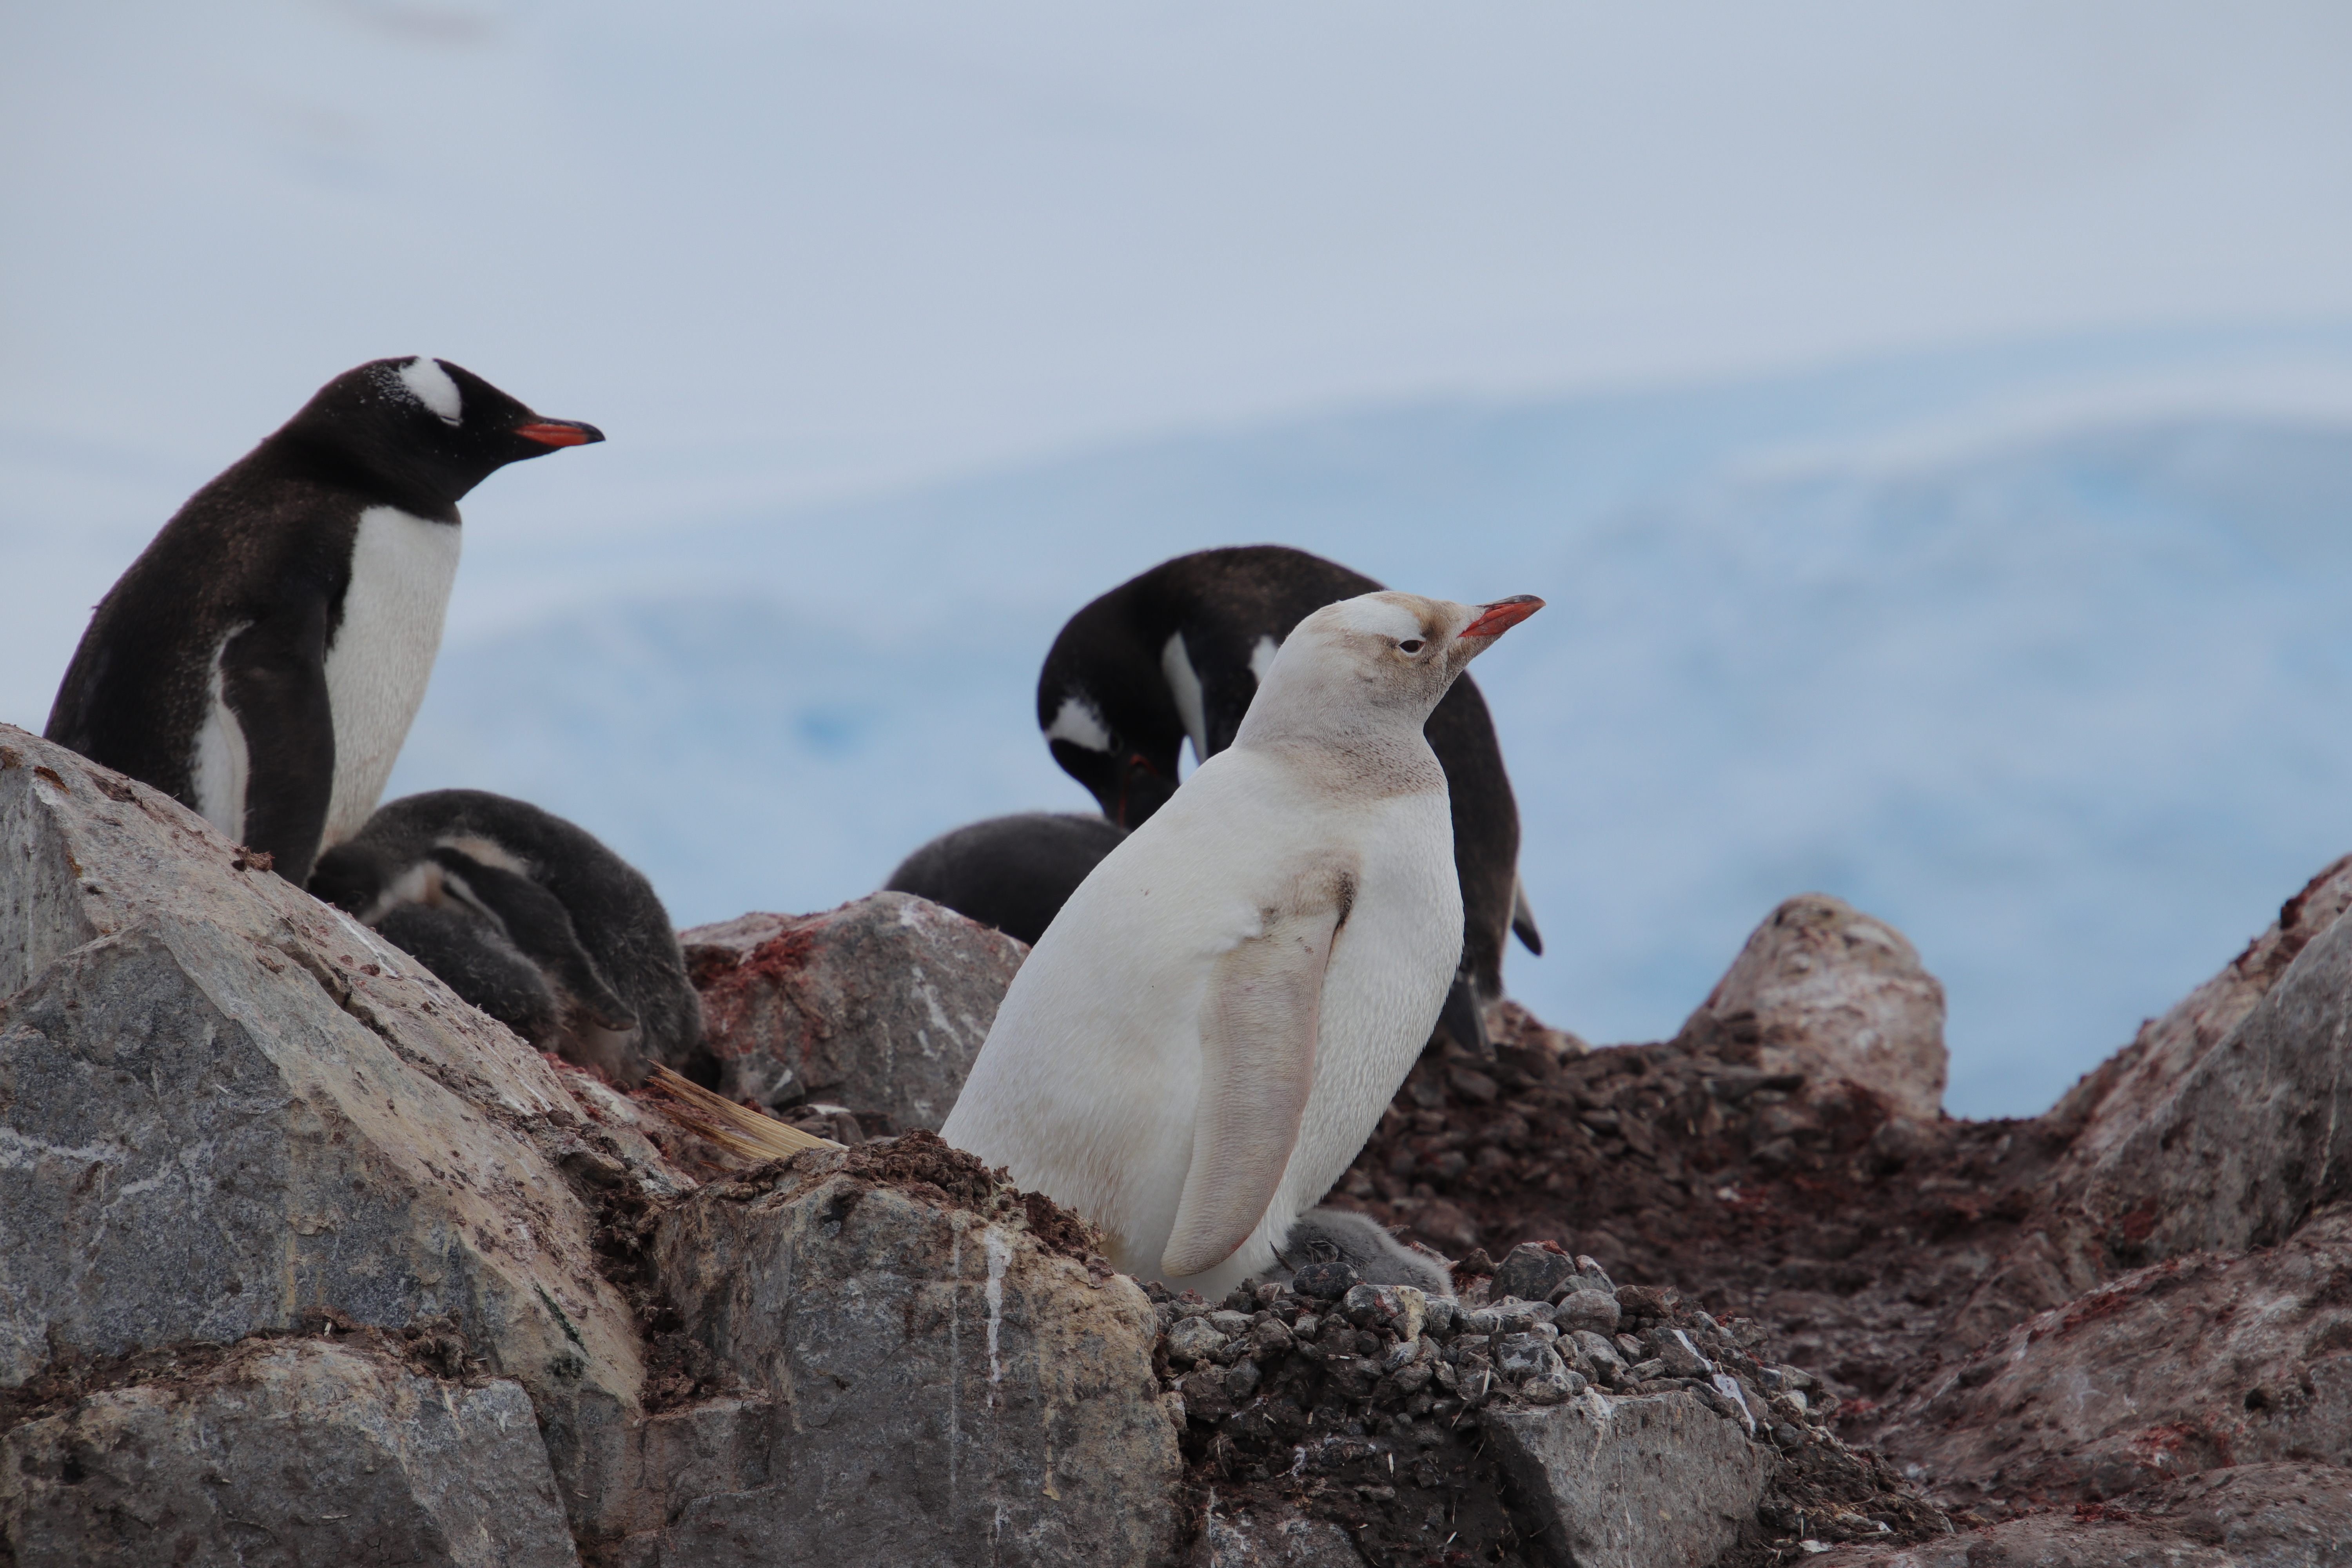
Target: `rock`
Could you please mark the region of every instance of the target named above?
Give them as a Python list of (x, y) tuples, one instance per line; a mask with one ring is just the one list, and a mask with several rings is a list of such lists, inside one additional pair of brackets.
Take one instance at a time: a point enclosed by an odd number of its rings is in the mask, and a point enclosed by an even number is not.
[(644, 1366), (635, 1321), (597, 1267), (592, 1214), (565, 1176), (563, 1161), (606, 1137), (575, 1105), (547, 1062), (374, 935), (267, 871), (171, 799), (21, 731), (0, 726), (0, 1203), (10, 1241), (0, 1252), (0, 1388), (19, 1386), (60, 1355), (114, 1356), (185, 1342), (230, 1342), (326, 1312), (391, 1329), (445, 1313), (492, 1374), (515, 1379), (530, 1393), (568, 1504), (599, 1486), (584, 1471), (591, 1447), (635, 1415)]
[(2187, 1074), (2254, 1008), (2303, 951), (2352, 905), (2352, 855), (2326, 867), (2296, 895), (2286, 900), (2274, 922), (2223, 969), (2158, 1018), (2144, 1024), (2131, 1043), (2078, 1082), (2042, 1120), (2073, 1139), (2072, 1159), (2079, 1165), (2091, 1165), (2153, 1116)]
[(1572, 1280), (1578, 1272), (1574, 1258), (1555, 1244), (1526, 1243), (1512, 1248), (1495, 1271), (1489, 1291), (1496, 1298), (1508, 1296), (1543, 1302)]
[(1364, 1560), (1344, 1531), (1328, 1521), (1309, 1517), (1286, 1505), (1258, 1503), (1239, 1510), (1221, 1510), (1213, 1500), (1202, 1521), (1202, 1531), (1183, 1561), (1186, 1568), (1364, 1568)]
[(1621, 1319), (1621, 1310), (1613, 1293), (1592, 1289), (1570, 1290), (1554, 1309), (1553, 1322), (1564, 1332), (1585, 1330), (1606, 1335), (1615, 1332)]
[(2062, 1252), (2104, 1251), (2103, 1264), (2147, 1262), (2199, 1250), (2230, 1252), (2270, 1245), (2286, 1237), (2317, 1207), (2352, 1193), (2352, 1075), (2347, 1068), (2352, 1039), (2352, 923), (2339, 919), (2309, 942), (2229, 1034), (2189, 1068), (2159, 1107), (2112, 1142), (2088, 1168), (2071, 1161), (2057, 1175), (2059, 1195), (2051, 1206), (2062, 1219), (2088, 1215), (2061, 1241)]
[(2021, 1324), (1975, 1359), (1956, 1364), (1884, 1418), (1875, 1437), (1879, 1447), (1925, 1470), (1939, 1494), (1959, 1506), (1984, 1508), (1992, 1499), (2031, 1495), (2067, 1503), (2095, 1503), (2218, 1466), (2296, 1458), (2352, 1467), (2352, 1211), (2324, 1215), (2278, 1248), (2231, 1258), (2193, 1254), (2134, 1272)]
[(1939, 1117), (1948, 1062), (1942, 1037), (1946, 1003), (1940, 984), (1923, 968), (1913, 945), (1896, 929), (1825, 894), (1804, 894), (1783, 902), (1753, 933), (1724, 978), (1682, 1027), (1680, 1040), (1732, 1060), (1748, 1059), (1767, 1073), (1801, 1072), (1810, 1078), (1845, 1080), (1869, 1090), (1902, 1115), (1931, 1121)]
[(1391, 1334), (1407, 1342), (1419, 1338), (1427, 1317), (1427, 1299), (1421, 1290), (1406, 1286), (1360, 1284), (1350, 1289), (1340, 1303), (1340, 1311), (1353, 1325)]
[(1171, 1356), (1186, 1364), (1207, 1359), (1223, 1347), (1228, 1336), (1211, 1322), (1205, 1316), (1181, 1319), (1169, 1333), (1169, 1346)]
[(139, 1568), (163, 1563), (199, 1568), (250, 1563), (433, 1563), (465, 1568), (552, 1568), (578, 1563), (529, 1397), (515, 1381), (454, 1384), (418, 1374), (380, 1350), (309, 1341), (247, 1341), (198, 1372), (90, 1393), (58, 1413), (23, 1423), (0, 1440), (0, 1559), (26, 1568)]
[[(904, 1563), (1142, 1564), (1173, 1552), (1180, 1456), (1150, 1361), (1158, 1324), (1150, 1300), (1131, 1279), (1087, 1268), (1087, 1232), (1049, 1203), (995, 1183), (976, 1161), (920, 1132), (843, 1152), (808, 1154), (752, 1182), (704, 1187), (665, 1217), (654, 1243), (658, 1276), (693, 1340), (751, 1390), (781, 1405), (765, 1483), (706, 1494), (679, 1507), (661, 1542), (661, 1563), (724, 1565), (822, 1560), (839, 1568)], [(1184, 1384), (1186, 1405), (1221, 1387), (1229, 1374), (1212, 1364)]]
[(1734, 1543), (1755, 1513), (1773, 1463), (1742, 1431), (1685, 1392), (1617, 1400), (1593, 1393), (1548, 1409), (1491, 1408), (1483, 1416), (1493, 1447), (1536, 1527), (1531, 1544), (1538, 1561), (1572, 1568), (1706, 1568)]
[(681, 933), (689, 969), (701, 993), (707, 1041), (721, 1067), (720, 1092), (780, 1110), (803, 1102), (834, 1102), (847, 1108), (869, 1137), (943, 1125), (1026, 948), (1010, 937), (912, 895), (885, 891), (804, 918), (755, 913)]
[(1803, 1560), (1821, 1568), (2113, 1568), (2119, 1564), (2162, 1564), (2164, 1568), (2345, 1568), (2352, 1563), (2352, 1489), (2344, 1471), (2310, 1463), (2264, 1463), (2217, 1469), (2133, 1497), (2128, 1507), (2091, 1506), (2066, 1512), (2035, 1513), (1937, 1541), (1899, 1547), (1850, 1546)]
[(1298, 1269), (1291, 1283), (1299, 1297), (1325, 1300), (1342, 1298), (1358, 1286), (1360, 1276), (1353, 1268), (1344, 1263), (1315, 1263)]

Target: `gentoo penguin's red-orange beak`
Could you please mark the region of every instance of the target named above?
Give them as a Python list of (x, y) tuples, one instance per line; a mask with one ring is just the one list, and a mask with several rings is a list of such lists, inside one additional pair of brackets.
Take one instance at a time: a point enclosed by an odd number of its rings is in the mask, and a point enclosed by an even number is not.
[(1538, 597), (1522, 595), (1478, 606), (1484, 613), (1475, 619), (1457, 635), (1463, 638), (1497, 637), (1544, 606), (1544, 602)]
[(575, 421), (539, 420), (514, 427), (514, 434), (550, 447), (559, 447), (602, 442), (605, 437), (594, 426)]

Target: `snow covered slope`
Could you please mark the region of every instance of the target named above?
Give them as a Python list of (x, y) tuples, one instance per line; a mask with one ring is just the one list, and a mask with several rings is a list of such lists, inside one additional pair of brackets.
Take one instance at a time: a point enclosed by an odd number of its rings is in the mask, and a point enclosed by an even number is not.
[(583, 821), (646, 867), (682, 921), (830, 904), (872, 887), (924, 837), (992, 812), (1087, 804), (1036, 741), (1029, 705), (1036, 667), (1062, 618), (1094, 594), (1166, 555), (1216, 543), (1276, 539), (1322, 552), (1399, 585), (1466, 598), (1534, 591), (1551, 605), (1477, 671), (1500, 723), (1527, 822), (1526, 874), (1551, 952), (1511, 958), (1511, 984), (1544, 1016), (1603, 1040), (1670, 1032), (1776, 900), (1811, 888), (1840, 894), (1904, 926), (1950, 988), (1956, 1112), (2029, 1114), (2231, 954), (2310, 870), (2352, 845), (2352, 634), (2338, 608), (2352, 577), (2352, 341), (2317, 333), (2293, 374), (2204, 368), (2179, 385), (2111, 345), (2095, 354), (2105, 391), (2066, 391), (2080, 358), (2050, 350), (1924, 360), (1709, 391), (1513, 405), (1417, 406), (1122, 448), (877, 502), (685, 530), (648, 524), (640, 545), (583, 547), (558, 570), (483, 535), (459, 592), (473, 606), (547, 596), (539, 618), (452, 643), (394, 786), (463, 784), (518, 793)]

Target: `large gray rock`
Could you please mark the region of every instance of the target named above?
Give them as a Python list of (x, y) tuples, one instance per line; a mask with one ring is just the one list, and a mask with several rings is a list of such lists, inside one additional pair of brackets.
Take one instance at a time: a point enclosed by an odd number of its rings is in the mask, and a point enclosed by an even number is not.
[(2128, 1508), (2095, 1508), (2038, 1513), (1939, 1540), (1899, 1547), (1849, 1546), (1801, 1559), (1814, 1568), (2352, 1568), (2352, 1479), (2343, 1470), (2305, 1463), (2263, 1463), (2217, 1469), (2136, 1496)]
[(197, 1373), (97, 1391), (0, 1437), (0, 1559), (22, 1568), (299, 1568), (299, 1564), (415, 1563), (465, 1568), (559, 1568), (578, 1564), (529, 1398), (516, 1382), (449, 1383), (416, 1373), (379, 1350), (288, 1340), (247, 1342)]
[(2231, 1258), (2196, 1254), (2138, 1270), (2021, 1324), (1971, 1362), (1952, 1364), (1935, 1384), (1895, 1407), (1873, 1435), (1879, 1449), (1925, 1478), (1946, 1507), (1990, 1510), (1997, 1500), (2033, 1497), (2055, 1503), (2098, 1503), (2220, 1466), (2294, 1458), (2352, 1467), (2352, 1212), (2336, 1209), (2276, 1248)]
[(1027, 949), (1010, 937), (912, 895), (885, 891), (804, 918), (755, 913), (683, 932), (688, 966), (702, 994), (707, 1040), (721, 1064), (721, 1092), (779, 1110), (812, 1101), (840, 1105), (856, 1116), (867, 1136), (942, 1126)]
[(1894, 927), (1825, 894), (1805, 894), (1785, 900), (1752, 934), (1727, 973), (1683, 1027), (1681, 1037), (1735, 1060), (1751, 1060), (1767, 1072), (1799, 1072), (1811, 1078), (1845, 1080), (1871, 1090), (1900, 1115), (1933, 1122), (1940, 1114), (1948, 1060), (1942, 1036), (1946, 1003), (1940, 983), (1925, 970), (1913, 945)]
[(2151, 1261), (2195, 1251), (2236, 1252), (2281, 1241), (2320, 1206), (2352, 1194), (2352, 921), (2338, 918), (2304, 948), (2238, 1024), (2183, 1072), (2170, 1093), (2116, 1137), (2086, 1169), (2072, 1165), (2059, 1175), (2063, 1201), (2053, 1205), (2068, 1251), (2101, 1250), (2108, 1266)]
[(609, 1141), (577, 1108), (545, 1061), (373, 935), (265, 870), (178, 804), (22, 731), (0, 726), (0, 1206), (9, 1242), (0, 1252), (0, 1387), (18, 1386), (61, 1354), (110, 1356), (188, 1341), (226, 1343), (325, 1311), (385, 1328), (447, 1315), (494, 1374), (513, 1378), (530, 1394), (569, 1501), (598, 1487), (580, 1468), (595, 1434), (634, 1418), (644, 1369), (634, 1315), (596, 1268), (591, 1212), (567, 1184), (563, 1167)]
[(2189, 1073), (2260, 1003), (2301, 952), (2352, 905), (2352, 855), (2329, 864), (2282, 908), (2278, 918), (2233, 961), (2160, 1017), (2145, 1023), (2131, 1043), (2078, 1082), (2042, 1120), (2071, 1136), (2068, 1164), (2087, 1169), (2155, 1115)]
[(840, 1152), (805, 1154), (761, 1181), (709, 1185), (683, 1201), (663, 1224), (655, 1247), (660, 1279), (694, 1339), (776, 1409), (763, 1474), (679, 1506), (660, 1541), (623, 1543), (614, 1561), (705, 1568), (823, 1562), (834, 1568), (963, 1564), (1148, 1564), (1171, 1555), (1176, 1533), (1177, 1437), (1152, 1370), (1155, 1314), (1135, 1282), (1083, 1262), (1087, 1237), (1066, 1214), (993, 1182), (971, 1157), (920, 1133)]
[(1681, 1392), (1622, 1398), (1592, 1391), (1548, 1409), (1496, 1408), (1483, 1414), (1490, 1446), (1538, 1527), (1529, 1546), (1537, 1560), (1564, 1568), (1706, 1568), (1738, 1540), (1743, 1526), (1753, 1521), (1773, 1466), (1768, 1452), (1750, 1441), (1741, 1425), (1717, 1414), (1695, 1395)]

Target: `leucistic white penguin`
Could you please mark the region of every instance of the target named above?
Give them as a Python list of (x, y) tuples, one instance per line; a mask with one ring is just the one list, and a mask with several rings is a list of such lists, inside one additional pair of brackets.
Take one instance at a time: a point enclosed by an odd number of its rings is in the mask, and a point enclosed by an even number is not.
[(1469, 661), (1541, 604), (1526, 595), (1478, 607), (1386, 591), (1352, 598), (1309, 614), (1274, 657), (1236, 736), (1108, 856), (1064, 906), (1014, 979), (941, 1136), (1099, 1224), (1120, 1269), (1215, 1295), (1273, 1264), (1297, 1217), (1316, 1203), (1357, 1153), (1430, 1035), (1454, 974), (1463, 940), (1445, 778), (1422, 731), (1429, 714)]
[[(1164, 562), (1094, 600), (1070, 617), (1044, 660), (1037, 693), (1037, 721), (1057, 763), (1094, 795), (1107, 818), (1131, 828), (1147, 820), (1177, 788), (1179, 751), (1189, 741), (1198, 762), (1229, 746), (1277, 647), (1304, 616), (1325, 605), (1380, 590), (1383, 584), (1337, 563), (1284, 545), (1251, 545), (1198, 552)], [(1502, 967), (1507, 933), (1515, 931), (1531, 952), (1541, 953), (1541, 938), (1516, 872), (1520, 828), (1513, 791), (1489, 713), (1474, 679), (1457, 680), (1430, 716), (1424, 732), (1447, 777), (1453, 824), (1454, 855), (1465, 910), (1464, 956), (1441, 1022), (1462, 1047), (1486, 1051), (1481, 1008), (1503, 994)]]
[(356, 832), (374, 809), (422, 698), (435, 661), (461, 545), (457, 501), (503, 465), (604, 438), (593, 426), (544, 417), (455, 363), (421, 357), (371, 362), (330, 381), (291, 420), (202, 489), (169, 521), (98, 605), (55, 699), (46, 737), (175, 797), (237, 842), (270, 854), (280, 875), (300, 886), (320, 849)]

